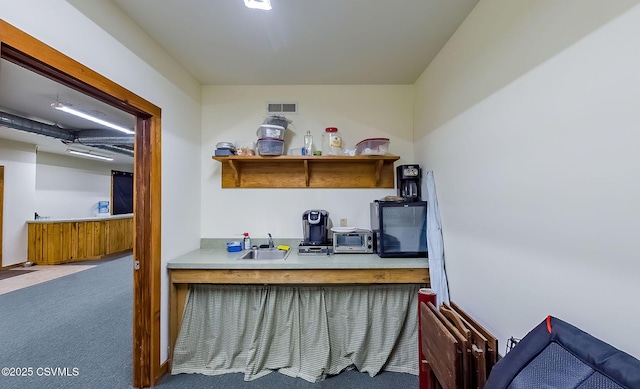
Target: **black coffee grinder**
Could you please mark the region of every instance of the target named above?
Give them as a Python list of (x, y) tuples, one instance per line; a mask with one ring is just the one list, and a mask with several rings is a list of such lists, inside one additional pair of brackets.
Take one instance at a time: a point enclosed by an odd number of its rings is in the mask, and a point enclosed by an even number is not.
[(407, 202), (421, 201), (421, 169), (419, 165), (415, 164), (409, 165), (401, 165), (396, 167), (396, 178), (397, 192), (398, 196), (403, 198)]

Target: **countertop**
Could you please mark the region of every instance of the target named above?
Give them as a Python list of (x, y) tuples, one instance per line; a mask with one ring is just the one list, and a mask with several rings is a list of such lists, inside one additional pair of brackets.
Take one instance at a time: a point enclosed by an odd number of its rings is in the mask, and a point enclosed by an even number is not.
[(73, 222), (88, 222), (106, 220), (111, 220), (127, 218), (132, 218), (134, 214), (130, 213), (128, 214), (112, 215), (108, 214), (104, 216), (99, 216), (79, 218), (64, 218), (48, 219), (28, 220), (27, 222), (28, 224), (33, 223), (50, 223)]
[(238, 259), (245, 251), (228, 253), (226, 249), (216, 248), (203, 248), (193, 251), (169, 261), (167, 265), (167, 269), (301, 269), (389, 269), (428, 268), (428, 258), (382, 258), (375, 254), (342, 254), (310, 256), (306, 255), (298, 255), (298, 247), (292, 245), (290, 255), (284, 260), (242, 260)]

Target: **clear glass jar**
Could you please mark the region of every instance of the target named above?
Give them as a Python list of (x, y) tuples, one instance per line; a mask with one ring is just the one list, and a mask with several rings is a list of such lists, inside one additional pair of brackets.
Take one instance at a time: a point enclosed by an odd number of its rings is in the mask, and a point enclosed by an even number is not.
[(322, 156), (342, 155), (342, 139), (340, 133), (336, 127), (327, 127), (325, 131), (322, 136)]

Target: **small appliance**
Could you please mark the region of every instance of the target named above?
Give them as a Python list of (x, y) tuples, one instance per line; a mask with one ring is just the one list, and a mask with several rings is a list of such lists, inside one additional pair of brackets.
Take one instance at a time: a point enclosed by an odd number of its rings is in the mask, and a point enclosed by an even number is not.
[(376, 253), (381, 257), (427, 257), (426, 217), (427, 213), (427, 201), (376, 201), (370, 204), (371, 218), (371, 225), (374, 235)]
[(421, 201), (421, 169), (419, 165), (415, 164), (409, 165), (401, 165), (396, 167), (396, 177), (397, 195), (407, 201)]
[(303, 223), (303, 243), (313, 245), (327, 244), (328, 211), (322, 210), (308, 210), (303, 213), (302, 219)]
[(302, 219), (303, 229), (303, 240), (299, 247), (298, 254), (301, 255), (330, 255), (332, 252), (332, 245), (327, 233), (329, 219), (327, 210), (308, 210), (303, 213)]
[(335, 254), (344, 253), (373, 253), (374, 251), (373, 231), (362, 229), (354, 229), (351, 231), (338, 231), (334, 229), (333, 236), (333, 251)]

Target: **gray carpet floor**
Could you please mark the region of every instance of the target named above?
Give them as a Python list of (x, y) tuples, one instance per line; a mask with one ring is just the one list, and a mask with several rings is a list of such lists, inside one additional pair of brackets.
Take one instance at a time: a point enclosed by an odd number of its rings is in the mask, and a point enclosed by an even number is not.
[[(132, 380), (132, 259), (128, 255), (99, 262), (96, 267), (43, 283), (0, 295), (0, 366), (3, 370), (0, 376), (0, 389), (51, 389), (66, 388), (101, 389), (130, 389)], [(384, 372), (374, 377), (352, 370), (328, 378), (322, 382), (314, 384), (275, 372), (251, 382), (244, 382), (242, 374), (227, 374), (213, 377), (196, 374), (166, 375), (156, 387), (162, 389), (185, 388), (259, 388), (287, 389), (325, 388), (358, 389), (418, 388), (418, 376), (407, 374)]]
[[(0, 388), (18, 388), (22, 389), (39, 388), (129, 388), (132, 381), (132, 257), (129, 255), (104, 262), (93, 268), (1, 295), (0, 301), (0, 366), (3, 370), (0, 379)], [(23, 376), (5, 376), (6, 368)]]

